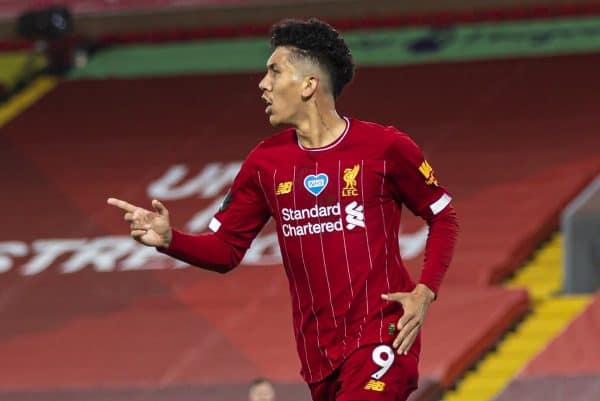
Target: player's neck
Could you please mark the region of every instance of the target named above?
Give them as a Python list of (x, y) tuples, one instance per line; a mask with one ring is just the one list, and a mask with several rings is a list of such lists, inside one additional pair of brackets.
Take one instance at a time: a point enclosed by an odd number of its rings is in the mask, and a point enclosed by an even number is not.
[(306, 148), (318, 148), (326, 146), (336, 141), (344, 132), (346, 128), (346, 120), (339, 116), (334, 107), (327, 110), (315, 110), (306, 114), (302, 120), (296, 126), (296, 131), (299, 143)]

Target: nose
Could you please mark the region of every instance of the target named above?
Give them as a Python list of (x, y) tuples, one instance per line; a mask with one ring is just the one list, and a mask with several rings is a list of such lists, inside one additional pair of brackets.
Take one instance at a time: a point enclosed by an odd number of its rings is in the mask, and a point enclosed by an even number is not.
[(270, 89), (268, 83), (268, 74), (265, 74), (265, 75), (259, 83), (258, 86), (261, 91), (266, 91)]

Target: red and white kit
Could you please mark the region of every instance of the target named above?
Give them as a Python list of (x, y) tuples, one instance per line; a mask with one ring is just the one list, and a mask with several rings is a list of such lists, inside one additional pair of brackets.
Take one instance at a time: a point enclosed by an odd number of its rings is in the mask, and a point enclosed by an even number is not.
[[(242, 254), (270, 218), (275, 220), (292, 302), (294, 329), (303, 376), (308, 383), (321, 382), (355, 352), (369, 345), (369, 359), (376, 345), (390, 345), (396, 334), (393, 328), (402, 314), (400, 303), (383, 301), (380, 294), (412, 291), (414, 285), (400, 258), (398, 239), (402, 205), (425, 219), (430, 224), (424, 267), (419, 281), (436, 293), (451, 257), (457, 227), (442, 217), (452, 213), (451, 197), (444, 187), (438, 184), (432, 169), (415, 143), (405, 134), (393, 128), (354, 119), (347, 119), (346, 131), (333, 143), (323, 148), (304, 148), (299, 143), (294, 129), (289, 129), (263, 141), (249, 154), (234, 182), (226, 202), (208, 226), (217, 238)], [(185, 256), (202, 252), (202, 246), (185, 234), (174, 232), (173, 241), (165, 252), (196, 264), (203, 261), (201, 255), (196, 259)], [(384, 353), (374, 364), (375, 371), (383, 369), (387, 362)], [(414, 358), (418, 358), (418, 340), (412, 351)], [(385, 382), (385, 373), (375, 381)], [(368, 386), (369, 376), (361, 387)]]

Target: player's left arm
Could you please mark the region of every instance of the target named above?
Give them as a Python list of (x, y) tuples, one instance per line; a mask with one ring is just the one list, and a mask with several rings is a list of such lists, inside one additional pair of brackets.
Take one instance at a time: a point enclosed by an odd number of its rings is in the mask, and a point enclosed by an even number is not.
[(446, 189), (437, 182), (433, 170), (416, 144), (406, 135), (398, 134), (389, 149), (387, 157), (390, 161), (391, 171), (392, 191), (398, 202), (406, 205), (413, 213), (422, 217), (430, 225), (425, 251), (425, 260), (420, 279), (413, 291), (406, 293), (401, 292), (381, 295), (383, 299), (401, 303), (404, 313), (397, 323), (398, 334), (393, 343), (399, 354), (406, 354), (414, 342), (423, 323), (429, 306), (436, 297), (444, 275), (451, 261), (458, 232), (458, 224), (455, 211), (451, 203), (452, 198)]

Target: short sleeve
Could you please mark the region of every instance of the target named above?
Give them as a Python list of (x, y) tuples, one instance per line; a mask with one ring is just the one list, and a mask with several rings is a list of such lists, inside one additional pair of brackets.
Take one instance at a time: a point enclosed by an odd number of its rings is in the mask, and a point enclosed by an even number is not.
[(248, 157), (235, 178), (231, 188), (222, 203), (219, 210), (209, 224), (209, 229), (226, 242), (238, 248), (246, 250), (271, 216), (271, 213), (262, 190), (258, 181), (258, 170)]
[(392, 194), (399, 204), (404, 204), (415, 214), (428, 220), (445, 209), (452, 199), (447, 190), (438, 183), (432, 167), (424, 157), (421, 150), (412, 139), (405, 134), (397, 131), (392, 134), (392, 143), (387, 149), (385, 157), (387, 162), (390, 167), (387, 173)]

